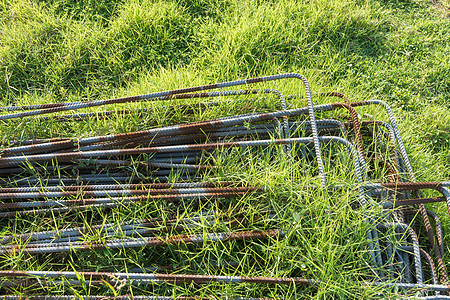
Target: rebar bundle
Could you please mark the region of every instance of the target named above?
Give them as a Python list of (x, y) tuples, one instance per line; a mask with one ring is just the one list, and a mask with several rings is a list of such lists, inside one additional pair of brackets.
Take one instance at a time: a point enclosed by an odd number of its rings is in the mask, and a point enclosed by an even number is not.
[[(46, 116), (53, 113), (112, 104), (180, 99), (226, 98), (232, 104), (231, 97), (271, 95), (276, 97), (282, 109), (247, 105), (241, 107), (244, 113), (220, 118), (108, 135), (45, 139), (31, 138), (2, 142), (0, 162), (0, 219), (12, 223), (16, 217), (77, 212), (89, 210), (105, 210), (154, 202), (162, 202), (182, 206), (183, 202), (235, 199), (246, 197), (264, 197), (269, 187), (251, 185), (241, 181), (215, 181), (207, 178), (220, 168), (214, 163), (219, 155), (231, 155), (234, 149), (246, 149), (251, 152), (281, 144), (282, 154), (289, 160), (299, 160), (316, 168), (322, 186), (307, 186), (330, 193), (339, 193), (340, 187), (353, 186), (358, 189), (360, 206), (378, 206), (384, 208), (381, 216), (366, 215), (368, 252), (376, 280), (354, 282), (363, 286), (395, 286), (402, 290), (421, 290), (424, 297), (431, 293), (449, 293), (447, 269), (444, 260), (443, 230), (438, 216), (425, 208), (424, 203), (445, 202), (450, 216), (450, 182), (417, 182), (392, 111), (386, 103), (376, 100), (351, 103), (344, 95), (336, 92), (314, 94), (316, 98), (337, 97), (345, 102), (314, 105), (308, 81), (303, 75), (290, 73), (180, 89), (124, 98), (80, 102), (4, 107), (0, 109), (11, 113), (0, 115), (0, 120), (13, 120), (19, 118), (37, 118), (41, 121), (71, 122), (94, 118), (107, 118), (118, 114), (143, 116), (154, 113), (152, 109), (108, 111)], [(149, 247), (206, 243), (282, 239), (287, 233), (286, 229), (279, 228), (277, 212), (269, 207), (265, 208), (256, 221), (266, 221), (264, 230), (242, 230), (241, 225), (250, 222), (243, 206), (240, 211), (203, 211), (164, 218), (136, 219), (121, 224), (103, 223), (86, 227), (70, 227), (49, 231), (13, 234), (0, 239), (0, 255), (54, 253), (135, 247)], [(149, 268), (137, 272), (82, 272), (1, 270), (0, 277), (6, 279), (0, 285), (5, 287), (29, 284), (34, 279), (58, 283), (64, 280), (73, 286), (81, 284), (80, 276), (93, 286), (122, 281), (132, 285), (145, 285), (157, 283), (181, 284), (218, 282), (230, 284), (244, 283), (313, 286), (321, 285), (320, 280), (294, 277), (249, 277), (174, 273), (172, 268)], [(289, 107), (287, 102), (301, 95), (286, 96), (274, 89), (223, 90), (231, 87), (287, 79), (300, 79), (305, 88), (307, 107)], [(337, 149), (344, 150), (353, 165), (354, 179), (350, 185), (330, 185), (324, 167), (324, 158)], [(372, 119), (364, 121), (356, 110), (377, 105), (386, 111), (389, 122)], [(218, 102), (203, 102), (199, 104), (177, 106), (186, 113), (219, 106)], [(228, 230), (186, 234), (187, 229), (211, 228), (217, 225)], [(86, 242), (85, 233), (98, 231), (101, 239)], [(441, 193), (440, 197), (423, 197), (421, 191), (428, 189)], [(316, 116), (346, 111), (345, 117), (321, 118)], [(380, 174), (373, 170), (379, 167), (387, 172), (388, 183), (381, 181)], [(26, 299), (66, 299), (65, 296), (34, 296)], [(131, 299), (172, 299), (168, 297), (133, 296)], [(0, 299), (23, 299), (11, 294)], [(126, 295), (115, 299), (129, 299)]]

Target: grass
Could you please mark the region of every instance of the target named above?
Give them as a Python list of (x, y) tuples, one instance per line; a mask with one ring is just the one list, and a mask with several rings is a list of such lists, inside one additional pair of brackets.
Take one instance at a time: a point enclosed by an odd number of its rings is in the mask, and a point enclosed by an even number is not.
[[(329, 0), (299, 1), (203, 0), (163, 1), (113, 0), (109, 1), (33, 0), (1, 1), (0, 6), (0, 101), (2, 106), (101, 99), (139, 94), (242, 78), (288, 72), (299, 72), (309, 79), (314, 92), (334, 90), (345, 93), (353, 102), (375, 98), (388, 102), (396, 113), (407, 149), (419, 180), (450, 180), (450, 150), (450, 24), (448, 1), (402, 0)], [(265, 196), (252, 195), (228, 201), (186, 202), (179, 206), (157, 202), (114, 209), (42, 218), (26, 217), (1, 223), (0, 236), (16, 232), (29, 232), (106, 222), (119, 223), (127, 219), (163, 216), (201, 209), (246, 208), (251, 222), (240, 229), (270, 228), (271, 222), (255, 220), (260, 208), (269, 205), (281, 215), (278, 225), (288, 232), (286, 238), (261, 242), (238, 242), (97, 251), (35, 256), (19, 253), (0, 256), (0, 270), (97, 270), (112, 269), (120, 271), (143, 266), (173, 264), (186, 271), (191, 265), (210, 261), (238, 260), (242, 263), (236, 268), (217, 269), (201, 268), (198, 273), (252, 276), (296, 276), (319, 279), (325, 282), (316, 288), (290, 287), (267, 287), (253, 284), (233, 285), (210, 284), (175, 287), (168, 285), (136, 287), (117, 285), (94, 290), (86, 285), (79, 288), (61, 284), (45, 288), (19, 288), (8, 291), (17, 294), (40, 293), (82, 295), (97, 293), (106, 295), (125, 294), (171, 295), (262, 296), (289, 299), (315, 298), (320, 299), (395, 298), (396, 291), (358, 287), (352, 280), (373, 278), (366, 252), (364, 215), (377, 213), (377, 209), (352, 209), (351, 204), (358, 200), (354, 190), (345, 190), (327, 199), (317, 191), (303, 188), (310, 183), (320, 184), (315, 172), (307, 165), (282, 158), (279, 146), (255, 152), (236, 150), (215, 157), (219, 170), (208, 175), (209, 180), (233, 179), (272, 187)], [(240, 97), (235, 105), (223, 104), (219, 108), (196, 112), (191, 116), (162, 107), (169, 103), (145, 103), (108, 107), (112, 109), (154, 107), (157, 113), (143, 117), (119, 116), (110, 119), (63, 123), (23, 119), (0, 124), (1, 140), (82, 136), (131, 131), (240, 113), (238, 105), (250, 102), (250, 97)], [(286, 94), (302, 94), (301, 86), (294, 79), (257, 86), (275, 88)], [(337, 169), (327, 165), (329, 182), (354, 182), (351, 168)], [(194, 233), (227, 231), (226, 225), (207, 226), (203, 223)], [(440, 214), (446, 234), (450, 229), (444, 205), (430, 205)], [(258, 97), (255, 103), (274, 108), (277, 101), (274, 97)], [(369, 112), (381, 120), (388, 120), (381, 110), (374, 109)], [(88, 242), (101, 238), (98, 231), (85, 236)], [(291, 101), (291, 106), (304, 106), (307, 102), (301, 98)], [(342, 149), (337, 148), (341, 156), (332, 158), (348, 165)], [(331, 102), (337, 99), (314, 98), (315, 103)], [(255, 257), (266, 263), (254, 266), (250, 263)]]

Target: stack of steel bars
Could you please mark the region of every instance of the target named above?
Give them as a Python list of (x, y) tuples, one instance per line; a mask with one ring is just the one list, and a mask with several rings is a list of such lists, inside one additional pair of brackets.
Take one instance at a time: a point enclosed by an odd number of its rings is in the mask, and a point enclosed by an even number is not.
[[(343, 145), (353, 162), (355, 178), (354, 185), (359, 189), (360, 205), (380, 205), (386, 210), (382, 216), (367, 216), (366, 222), (371, 228), (367, 233), (370, 262), (378, 279), (370, 282), (355, 282), (365, 286), (396, 286), (402, 290), (419, 289), (424, 295), (429, 292), (441, 293), (450, 291), (445, 263), (442, 226), (438, 216), (425, 208), (424, 203), (446, 202), (450, 212), (450, 182), (416, 182), (412, 168), (391, 109), (386, 103), (376, 100), (352, 103), (342, 94), (335, 92), (315, 94), (315, 98), (338, 97), (344, 102), (314, 105), (308, 80), (300, 74), (288, 73), (108, 100), (7, 107), (1, 109), (12, 113), (0, 115), (0, 120), (35, 117), (44, 122), (55, 119), (59, 122), (109, 117), (118, 114), (135, 114), (142, 116), (153, 113), (151, 109), (111, 111), (62, 115), (40, 116), (47, 114), (111, 104), (178, 99), (233, 97), (248, 95), (276, 95), (282, 110), (259, 111), (251, 106), (248, 113), (215, 119), (116, 134), (87, 137), (16, 140), (3, 143), (0, 160), (1, 190), (0, 218), (11, 221), (20, 216), (68, 213), (96, 208), (100, 210), (152, 201), (181, 202), (192, 199), (237, 198), (249, 195), (263, 195), (266, 191), (265, 186), (250, 186), (241, 182), (210, 182), (203, 180), (218, 167), (214, 165), (214, 156), (230, 153), (233, 148), (253, 149), (282, 144), (283, 154), (290, 158), (298, 153), (291, 148), (300, 149), (299, 154), (305, 162), (316, 165), (321, 182), (321, 188), (330, 193), (338, 193), (340, 186), (329, 186), (323, 162), (324, 152), (333, 150), (330, 144)], [(195, 228), (200, 220), (207, 221), (207, 227), (219, 223), (234, 228), (247, 221), (243, 207), (241, 211), (206, 211), (165, 219), (135, 220), (120, 224), (107, 224), (4, 236), (1, 241), (0, 253), (42, 253), (152, 246), (239, 240), (253, 240), (283, 238), (285, 231), (276, 227), (277, 214), (268, 207), (260, 218), (270, 220), (271, 229), (261, 230), (217, 232), (183, 235), (162, 235), (169, 233)], [(3, 287), (16, 286), (32, 279), (60, 279), (75, 285), (80, 284), (80, 277), (88, 278), (91, 286), (121, 280), (132, 284), (169, 283), (176, 284), (208, 282), (278, 284), (317, 286), (322, 283), (317, 279), (249, 277), (163, 273), (157, 268), (146, 272), (116, 273), (106, 272), (0, 271), (0, 277), (8, 278)], [(289, 78), (299, 79), (304, 85), (308, 106), (288, 109), (287, 101), (301, 96), (295, 95), (285, 96), (275, 89), (254, 89), (207, 91)], [(361, 115), (355, 110), (366, 106), (381, 106), (387, 113), (389, 122), (378, 121), (367, 115), (368, 121), (361, 121)], [(329, 119), (317, 119), (315, 114), (344, 109), (349, 114)], [(98, 229), (102, 235), (102, 242), (85, 242), (84, 233)], [(219, 106), (218, 102), (206, 102), (199, 105), (184, 105), (185, 112)], [(434, 189), (441, 193), (442, 197), (424, 198), (419, 192), (424, 189)], [(388, 182), (380, 182), (379, 174), (373, 171), (379, 164), (388, 174)], [(433, 255), (427, 252), (424, 244), (429, 245)], [(11, 295), (0, 299), (21, 299)], [(64, 299), (60, 295), (44, 299)], [(395, 242), (384, 236), (397, 237)], [(428, 269), (422, 268), (425, 261)], [(422, 220), (414, 217), (418, 214)]]

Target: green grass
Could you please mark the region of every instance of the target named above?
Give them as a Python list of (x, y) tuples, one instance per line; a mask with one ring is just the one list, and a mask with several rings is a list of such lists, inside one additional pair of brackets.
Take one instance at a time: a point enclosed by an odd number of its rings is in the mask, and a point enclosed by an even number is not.
[[(0, 5), (0, 102), (2, 106), (101, 99), (138, 94), (249, 77), (296, 71), (308, 77), (314, 92), (340, 91), (354, 101), (378, 98), (393, 107), (418, 180), (450, 180), (450, 24), (448, 1), (403, 0), (316, 0), (312, 1), (190, 0), (181, 1), (93, 0), (74, 1), (70, 0), (1, 0)], [(208, 180), (233, 179), (272, 187), (265, 196), (252, 195), (229, 201), (187, 202), (180, 206), (157, 202), (105, 211), (86, 212), (75, 215), (20, 218), (12, 222), (1, 221), (0, 236), (16, 232), (29, 232), (106, 222), (119, 223), (126, 219), (163, 216), (199, 209), (246, 208), (250, 220), (259, 215), (258, 209), (268, 204), (281, 215), (278, 226), (288, 231), (286, 238), (261, 242), (204, 243), (198, 246), (186, 245), (33, 256), (19, 253), (0, 257), (0, 270), (126, 270), (137, 267), (171, 263), (186, 271), (191, 263), (236, 259), (242, 262), (239, 267), (220, 270), (205, 268), (196, 271), (206, 274), (261, 276), (295, 276), (318, 279), (325, 282), (316, 288), (210, 284), (203, 286), (148, 286), (141, 288), (117, 285), (98, 289), (61, 286), (36, 288), (35, 292), (54, 294), (159, 294), (179, 296), (196, 295), (272, 297), (286, 299), (316, 298), (321, 299), (344, 299), (395, 298), (396, 291), (358, 287), (352, 280), (373, 278), (366, 249), (364, 215), (377, 213), (378, 209), (351, 209), (358, 198), (354, 190), (345, 190), (327, 199), (317, 191), (303, 189), (310, 183), (321, 184), (314, 171), (300, 162), (292, 162), (282, 157), (280, 146), (255, 152), (234, 149), (230, 154), (224, 153), (215, 158), (219, 171), (208, 175)], [(84, 136), (131, 131), (240, 113), (239, 105), (250, 102), (250, 97), (240, 97), (235, 106), (227, 104), (186, 116), (180, 111), (161, 108), (168, 102), (117, 105), (108, 109), (154, 107), (157, 112), (140, 118), (133, 116), (65, 123), (21, 119), (0, 124), (0, 137), (4, 140), (34, 137), (39, 138)], [(304, 92), (298, 81), (286, 80), (257, 86), (275, 88), (287, 95)], [(330, 182), (354, 182), (351, 168), (336, 169), (326, 165)], [(432, 205), (443, 221), (445, 234), (450, 230), (446, 208), (442, 205)], [(240, 229), (269, 228), (273, 223), (254, 220)], [(205, 225), (195, 229), (196, 233), (228, 230), (227, 225), (216, 225), (211, 228)], [(258, 97), (254, 105), (266, 105), (273, 109), (277, 100), (272, 97)], [(377, 119), (388, 120), (381, 110), (358, 109), (375, 115)], [(334, 159), (348, 166), (340, 147)], [(9, 293), (32, 293), (35, 288), (19, 288)], [(85, 239), (94, 242), (101, 234), (92, 231)], [(302, 98), (291, 101), (290, 106), (306, 106)], [(258, 257), (267, 264), (252, 266), (250, 261)], [(314, 98), (315, 103), (333, 102), (337, 99)]]

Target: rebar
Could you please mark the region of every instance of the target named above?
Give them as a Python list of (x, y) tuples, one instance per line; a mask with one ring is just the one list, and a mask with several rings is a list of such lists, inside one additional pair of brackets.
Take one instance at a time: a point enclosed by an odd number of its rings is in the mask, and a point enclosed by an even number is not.
[[(310, 164), (308, 158), (314, 158), (324, 193), (335, 192), (328, 183), (321, 152), (335, 150), (320, 144), (339, 144), (344, 147), (353, 165), (355, 186), (362, 206), (381, 206), (384, 210), (382, 216), (365, 216), (370, 263), (379, 277), (376, 282), (355, 282), (362, 286), (396, 287), (403, 290), (414, 289), (425, 291), (449, 292), (446, 267), (443, 261), (444, 248), (442, 224), (437, 215), (425, 209), (424, 203), (445, 202), (450, 216), (450, 181), (417, 183), (392, 110), (386, 103), (376, 100), (351, 103), (345, 95), (337, 92), (319, 93), (318, 96), (332, 96), (344, 99), (345, 103), (337, 103), (313, 105), (312, 94), (307, 79), (300, 74), (288, 73), (114, 99), (0, 108), (14, 113), (0, 115), (0, 121), (111, 104), (179, 99), (198, 99), (244, 95), (275, 94), (281, 102), (281, 111), (247, 113), (204, 121), (109, 135), (70, 138), (15, 140), (2, 143), (0, 162), (0, 184), (8, 186), (0, 188), (0, 219), (49, 213), (66, 213), (88, 209), (104, 209), (148, 201), (164, 201), (179, 202), (187, 200), (232, 199), (247, 196), (265, 195), (267, 187), (229, 182), (203, 182), (205, 174), (215, 172), (214, 157), (222, 154), (227, 155), (234, 148), (251, 149), (281, 145), (291, 161), (297, 158), (290, 145), (302, 145), (303, 164)], [(283, 237), (288, 229), (272, 229), (243, 231), (232, 227), (230, 232), (209, 232), (200, 234), (153, 236), (196, 228), (195, 222), (202, 221), (211, 226), (218, 222), (243, 223), (245, 218), (219, 218), (214, 214), (200, 214), (154, 223), (144, 220), (129, 221), (117, 226), (108, 224), (5, 236), (1, 242), (0, 253), (25, 253), (32, 254), (131, 247), (161, 246), (223, 241), (271, 239)], [(145, 284), (167, 282), (174, 284), (219, 282), (230, 283), (287, 284), (312, 286), (320, 284), (319, 279), (220, 276), (215, 275), (115, 273), (33, 271), (0, 271), (0, 277), (10, 278), (12, 285), (17, 277), (68, 278), (72, 284), (76, 284), (76, 274), (93, 279), (111, 280), (111, 276)], [(205, 91), (288, 78), (300, 79), (304, 85), (308, 106), (299, 108), (288, 109), (286, 101), (298, 96), (286, 97), (275, 89), (266, 89)], [(361, 122), (355, 109), (367, 105), (381, 105), (386, 111), (390, 122), (375, 120)], [(40, 119), (81, 120), (95, 116), (101, 117), (132, 113), (128, 110), (45, 116)], [(407, 219), (417, 212), (409, 207), (417, 204), (434, 257), (424, 249), (417, 223)], [(315, 112), (331, 112), (342, 108), (348, 111), (347, 119), (353, 130), (346, 131), (347, 122), (335, 119), (316, 119)], [(389, 182), (383, 182), (367, 169), (381, 159), (386, 158), (382, 165), (388, 169)], [(99, 229), (103, 238), (101, 242), (85, 242), (83, 233)], [(422, 197), (419, 192), (426, 188), (442, 193), (442, 197)], [(396, 242), (386, 240), (384, 234), (391, 229), (395, 234)], [(219, 106), (217, 102), (196, 104), (200, 108)], [(141, 115), (153, 113), (151, 107), (134, 111)], [(169, 181), (173, 179), (198, 182), (155, 183), (152, 181)], [(430, 275), (423, 271), (422, 258), (430, 268)], [(362, 138), (374, 138), (374, 145), (368, 145)], [(22, 178), (27, 172), (31, 175), (38, 173), (38, 178)], [(267, 210), (267, 219), (276, 218), (272, 211)], [(192, 105), (180, 105), (180, 109), (192, 109)], [(21, 299), (14, 296), (4, 296), (0, 299)], [(434, 220), (436, 232), (431, 227), (430, 218)], [(397, 211), (395, 207), (406, 208)], [(437, 261), (437, 271), (433, 259)], [(356, 147), (350, 141), (355, 140)]]

